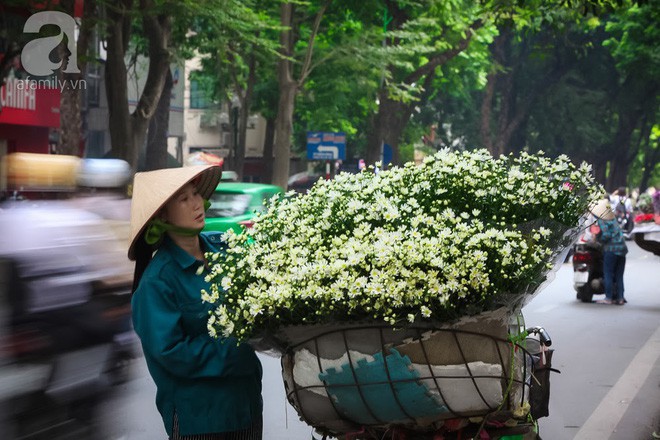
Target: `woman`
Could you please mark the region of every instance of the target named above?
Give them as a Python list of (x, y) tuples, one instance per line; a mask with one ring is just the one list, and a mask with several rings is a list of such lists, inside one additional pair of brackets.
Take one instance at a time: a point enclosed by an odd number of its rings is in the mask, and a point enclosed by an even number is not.
[(201, 289), (211, 290), (204, 277), (210, 272), (204, 253), (221, 251), (201, 232), (205, 224), (205, 205), (221, 177), (220, 166), (196, 166), (139, 173), (135, 174), (131, 212), (131, 239), (128, 253), (129, 259), (136, 261), (132, 308), (134, 329), (140, 338), (148, 369), (157, 387), (156, 404), (170, 439), (201, 440), (243, 440), (262, 439), (261, 365), (253, 349), (247, 344), (237, 345), (236, 339), (215, 339), (209, 336), (206, 323), (212, 306), (201, 301)]
[(624, 297), (624, 275), (626, 260), (626, 255), (628, 251), (622, 231), (611, 208), (610, 202), (606, 199), (598, 202), (592, 209), (592, 214), (596, 217), (598, 228), (600, 232), (595, 237), (597, 241), (603, 245), (603, 273), (606, 299), (596, 302), (607, 304), (615, 304), (622, 305), (627, 302)]

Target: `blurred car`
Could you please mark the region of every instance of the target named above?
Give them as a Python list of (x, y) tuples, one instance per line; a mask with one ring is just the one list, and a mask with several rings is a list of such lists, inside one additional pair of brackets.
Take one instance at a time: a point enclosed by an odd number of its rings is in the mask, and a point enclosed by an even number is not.
[(256, 212), (263, 211), (267, 201), (277, 194), (283, 194), (283, 190), (279, 186), (255, 183), (220, 182), (210, 200), (211, 205), (206, 214), (206, 225), (203, 231), (214, 231), (225, 232), (231, 229), (239, 233), (242, 229), (241, 223), (252, 220)]
[(298, 173), (291, 176), (288, 181), (288, 190), (293, 190), (299, 193), (303, 194), (309, 191), (313, 186), (322, 176), (320, 173), (316, 173), (310, 172), (305, 171), (305, 172)]

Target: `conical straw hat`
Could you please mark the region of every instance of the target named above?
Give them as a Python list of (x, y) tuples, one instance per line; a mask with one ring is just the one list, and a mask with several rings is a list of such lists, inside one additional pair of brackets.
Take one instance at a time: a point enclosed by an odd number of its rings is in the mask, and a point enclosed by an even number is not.
[(615, 218), (615, 214), (612, 210), (609, 200), (604, 199), (597, 202), (591, 209), (591, 213), (595, 216), (601, 219), (606, 220), (611, 220)]
[(210, 198), (221, 178), (221, 167), (216, 165), (203, 165), (178, 168), (163, 169), (154, 171), (135, 173), (131, 209), (130, 237), (129, 242), (128, 257), (131, 261), (135, 259), (135, 244), (146, 228), (148, 223), (160, 210), (173, 195), (186, 184), (194, 180), (199, 194), (206, 200)]

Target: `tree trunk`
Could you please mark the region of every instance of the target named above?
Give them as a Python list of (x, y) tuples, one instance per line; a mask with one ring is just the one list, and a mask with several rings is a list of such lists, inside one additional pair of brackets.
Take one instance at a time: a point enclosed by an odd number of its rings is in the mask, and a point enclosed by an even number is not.
[(248, 122), (250, 113), (252, 98), (256, 81), (256, 58), (254, 52), (250, 57), (248, 65), (249, 71), (245, 91), (243, 95), (238, 97), (241, 101), (241, 106), (239, 114), (238, 135), (238, 144), (235, 151), (235, 169), (238, 175), (238, 180), (243, 181), (245, 156), (247, 136)]
[(495, 84), (498, 75), (495, 73), (490, 73), (487, 78), (487, 82), (485, 91), (480, 108), (480, 135), (483, 147), (486, 148), (493, 156), (497, 155), (491, 138), (491, 111), (495, 89)]
[(280, 23), (282, 27), (280, 34), (280, 47), (281, 57), (278, 63), (278, 74), (279, 94), (278, 111), (275, 126), (275, 139), (273, 171), (273, 183), (285, 189), (288, 185), (291, 149), (291, 141), (293, 130), (293, 116), (296, 95), (307, 79), (313, 69), (312, 61), (314, 42), (318, 33), (323, 16), (331, 0), (325, 0), (316, 13), (307, 44), (307, 48), (299, 70), (299, 77), (294, 80), (293, 50), (298, 33), (294, 28), (294, 5), (299, 3), (283, 2), (280, 6)]
[(638, 121), (639, 113), (631, 110), (624, 112), (619, 112), (619, 122), (616, 136), (614, 142), (615, 149), (610, 164), (610, 172), (607, 181), (607, 189), (610, 191), (621, 186), (627, 186), (628, 165), (628, 157), (633, 133)]
[[(111, 157), (127, 160), (129, 159), (129, 146), (132, 141), (132, 129), (128, 103), (128, 94), (127, 71), (124, 58), (126, 53), (130, 36), (130, 17), (129, 13), (132, 6), (132, 0), (120, 0), (115, 8), (106, 7), (108, 19), (106, 42), (107, 48), (107, 54), (105, 68), (105, 84), (109, 115), (109, 127), (111, 142)], [(136, 164), (129, 162), (135, 170)]]
[(275, 119), (269, 117), (266, 121), (266, 126), (263, 150), (263, 170), (264, 182), (271, 183), (273, 182), (273, 150), (275, 131)]
[(297, 93), (297, 84), (293, 79), (293, 64), (290, 58), (292, 55), (294, 39), (292, 27), (293, 23), (293, 3), (282, 3), (280, 7), (281, 23), (285, 28), (280, 32), (280, 44), (283, 57), (279, 60), (278, 67), (279, 99), (277, 117), (275, 125), (275, 138), (273, 172), (273, 184), (286, 189), (288, 184), (290, 161), (290, 151), (292, 132), (292, 122), (295, 103), (295, 97)]
[[(501, 73), (491, 73), (488, 77), (488, 81), (481, 105), (480, 136), (483, 144), (493, 155), (497, 156), (517, 151), (524, 140), (522, 133), (528, 119), (530, 110), (536, 101), (543, 93), (547, 93), (553, 85), (559, 82), (574, 64), (576, 60), (567, 60), (556, 58), (553, 65), (548, 66), (547, 72), (543, 77), (539, 77), (535, 84), (527, 93), (522, 92), (515, 82), (515, 77), (529, 60), (528, 41), (524, 40), (520, 43), (512, 43), (513, 35), (511, 29), (504, 29), (490, 47), (493, 59), (500, 69)], [(520, 51), (512, 51), (512, 45), (519, 47)]]
[(235, 157), (234, 168), (237, 174), (238, 181), (243, 181), (246, 145), (247, 129), (249, 114), (249, 107), (247, 107), (247, 100), (243, 100), (244, 102), (239, 111), (238, 120), (238, 130), (237, 143), (235, 151)]
[[(80, 150), (82, 135), (82, 118), (81, 101), (82, 101), (80, 84), (82, 79), (82, 74), (78, 73), (62, 73), (62, 80), (65, 85), (61, 90), (60, 101), (60, 137), (59, 144), (57, 149), (59, 154), (72, 155), (80, 155)], [(83, 72), (84, 68), (79, 66)]]
[(649, 181), (652, 174), (655, 168), (659, 161), (660, 157), (660, 147), (653, 150), (647, 149), (647, 153), (645, 154), (643, 171), (639, 186), (639, 192), (641, 193), (647, 190)]
[(167, 70), (164, 86), (154, 115), (149, 122), (144, 169), (148, 171), (166, 168), (168, 167), (168, 140), (171, 93), (173, 86), (173, 80), (171, 70)]
[[(62, 79), (64, 86), (61, 91), (60, 104), (60, 141), (57, 149), (60, 154), (73, 155), (81, 155), (81, 143), (83, 138), (82, 107), (83, 90), (86, 85), (83, 74), (86, 70), (88, 50), (91, 34), (95, 25), (96, 5), (94, 0), (87, 0), (84, 5), (83, 14), (77, 44), (77, 64), (81, 73), (62, 73)], [(65, 6), (69, 13), (73, 13), (73, 3), (69, 2)], [(61, 46), (63, 52), (64, 47)]]
[[(412, 107), (399, 101), (395, 101), (388, 97), (386, 91), (380, 91), (379, 104), (378, 112), (374, 120), (374, 126), (367, 138), (367, 148), (365, 160), (367, 164), (373, 164), (382, 160), (383, 145), (388, 144), (392, 149), (392, 165), (400, 165), (399, 143), (404, 130), (410, 118)], [(389, 165), (384, 163), (383, 166)]]
[[(592, 172), (595, 180), (602, 185), (605, 186), (607, 178), (607, 161), (603, 159), (598, 159), (591, 162), (592, 166)], [(603, 146), (601, 151), (603, 151), (608, 147)]]
[[(392, 163), (397, 166), (400, 162), (399, 149), (399, 142), (412, 113), (412, 105), (394, 101), (389, 96), (387, 89), (387, 84), (382, 84), (379, 93), (379, 108), (374, 121), (374, 127), (368, 135), (365, 160), (367, 164), (372, 164), (381, 159), (381, 149), (384, 143), (390, 145), (393, 151)], [(477, 20), (466, 30), (465, 35), (453, 48), (436, 54), (430, 57), (426, 63), (404, 77), (401, 83), (408, 85), (419, 84), (423, 79), (425, 84), (430, 85), (426, 80), (434, 75), (437, 68), (445, 64), (467, 48), (475, 31), (484, 25), (481, 21)], [(407, 19), (397, 5), (395, 10), (389, 9), (394, 17), (398, 27)], [(415, 105), (423, 105), (427, 100), (426, 96), (422, 96)], [(394, 7), (396, 2), (391, 2), (390, 8)], [(393, 73), (392, 77), (396, 79), (397, 75)]]
[(156, 110), (169, 68), (169, 45), (171, 33), (171, 17), (163, 15), (156, 16), (152, 14), (155, 4), (150, 0), (140, 0), (140, 9), (144, 34), (148, 41), (149, 64), (146, 82), (134, 112), (129, 115), (128, 106), (128, 91), (126, 65), (124, 60), (130, 35), (132, 0), (120, 0), (119, 5), (108, 9), (106, 80), (106, 89), (110, 119), (110, 131), (112, 146), (112, 156), (128, 161), (133, 170), (137, 170), (139, 151), (143, 146), (149, 122)]
[(651, 176), (658, 161), (660, 149), (651, 147), (651, 140), (652, 124), (646, 116), (645, 118), (640, 131), (638, 153), (643, 155), (643, 163), (642, 174), (639, 185), (639, 193), (646, 191)]
[(278, 106), (278, 116), (275, 125), (275, 139), (273, 169), (273, 184), (286, 189), (288, 184), (290, 164), (290, 152), (292, 133), (293, 129), (292, 124), (295, 97), (297, 93), (297, 85), (293, 82), (289, 82), (280, 85), (280, 96)]

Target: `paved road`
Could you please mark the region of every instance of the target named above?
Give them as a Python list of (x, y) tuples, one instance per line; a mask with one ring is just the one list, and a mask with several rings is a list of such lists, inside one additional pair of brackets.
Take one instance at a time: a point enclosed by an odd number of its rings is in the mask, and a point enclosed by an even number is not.
[[(553, 281), (526, 306), (524, 311), (528, 325), (543, 325), (551, 333), (555, 350), (554, 365), (562, 374), (552, 376), (550, 416), (539, 421), (543, 440), (647, 440), (655, 429), (660, 433), (660, 258), (643, 251), (630, 242), (630, 252), (625, 276), (628, 305), (612, 306), (577, 302), (572, 286), (572, 267), (564, 263)], [(111, 439), (136, 440), (166, 439), (166, 435), (153, 403), (155, 390), (142, 359), (137, 359), (134, 379), (120, 389), (116, 397), (104, 407), (103, 421)], [(264, 366), (265, 440), (311, 440), (313, 430), (298, 420), (295, 410), (285, 402), (278, 359), (261, 356)]]
[(552, 375), (550, 417), (540, 421), (543, 439), (556, 440), (580, 439), (585, 440), (649, 440), (654, 430), (660, 431), (660, 258), (641, 250), (630, 241), (625, 276), (627, 305), (623, 306), (583, 303), (576, 300), (571, 285), (572, 270), (570, 264), (565, 264), (558, 272), (554, 281), (524, 308), (527, 324), (543, 324), (551, 334), (555, 349), (554, 366), (561, 370), (561, 375)]

